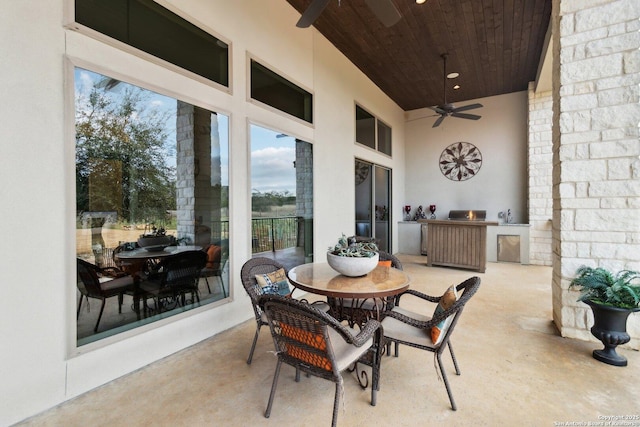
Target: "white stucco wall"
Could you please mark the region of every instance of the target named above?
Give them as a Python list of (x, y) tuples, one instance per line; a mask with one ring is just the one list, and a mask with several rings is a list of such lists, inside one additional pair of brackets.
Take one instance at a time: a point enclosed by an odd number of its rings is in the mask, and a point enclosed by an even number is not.
[[(498, 221), (498, 212), (511, 209), (515, 223), (527, 223), (527, 117), (528, 113), (527, 92), (518, 92), (509, 94), (461, 102), (455, 105), (461, 106), (479, 102), (484, 107), (469, 112), (483, 116), (478, 121), (447, 117), (439, 127), (431, 128), (437, 117), (430, 117), (434, 111), (427, 109), (415, 110), (407, 113), (406, 136), (406, 150), (411, 153), (406, 162), (406, 199), (401, 202), (412, 206), (412, 214), (420, 204), (428, 211), (429, 204), (437, 204), (437, 219), (446, 219), (450, 210), (468, 210), (473, 209), (486, 210), (487, 220)], [(482, 153), (483, 162), (479, 173), (469, 180), (460, 182), (450, 180), (441, 173), (438, 164), (441, 152), (449, 145), (461, 141), (473, 143)]]
[[(232, 86), (230, 92), (214, 88), (127, 49), (118, 48), (62, 26), (74, 2), (67, 0), (47, 1), (23, 0), (4, 3), (0, 21), (0, 44), (3, 57), (0, 78), (4, 102), (0, 107), (0, 142), (2, 149), (0, 176), (0, 232), (6, 238), (1, 250), (0, 282), (2, 289), (0, 320), (2, 355), (0, 391), (0, 425), (12, 424), (213, 335), (252, 317), (249, 301), (238, 279), (240, 267), (250, 256), (250, 211), (248, 123), (253, 122), (314, 143), (315, 254), (318, 261), (340, 233), (354, 231), (354, 184), (353, 163), (355, 156), (393, 169), (393, 223), (400, 219), (401, 205), (404, 201), (404, 113), (313, 29), (302, 30), (295, 27), (299, 14), (285, 2), (270, 2), (267, 8), (263, 0), (228, 1), (176, 0), (159, 2), (232, 44)], [(208, 306), (79, 349), (75, 349), (75, 201), (72, 68), (76, 65), (95, 70), (230, 116), (231, 199), (230, 204), (232, 242), (230, 257), (233, 302), (216, 307)], [(315, 126), (310, 126), (247, 101), (247, 67), (249, 54), (315, 94)], [(356, 101), (393, 128), (393, 159), (354, 144), (354, 106)], [(392, 235), (397, 250), (397, 229)]]

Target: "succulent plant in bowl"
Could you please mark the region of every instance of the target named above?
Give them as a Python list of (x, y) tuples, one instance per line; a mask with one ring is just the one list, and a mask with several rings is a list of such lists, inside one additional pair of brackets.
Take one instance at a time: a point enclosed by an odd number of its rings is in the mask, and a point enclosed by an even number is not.
[(336, 245), (328, 248), (327, 257), (327, 261), (332, 268), (338, 272), (346, 276), (355, 277), (366, 275), (377, 266), (379, 258), (378, 248), (376, 244), (371, 242), (357, 242), (355, 237), (348, 238), (343, 234)]
[(168, 235), (167, 236), (166, 231), (163, 227), (157, 228), (152, 223), (151, 228), (151, 232), (146, 232), (139, 237), (138, 241), (138, 245), (148, 251), (159, 251), (163, 250), (167, 247), (175, 243), (175, 239), (174, 236)]
[(347, 238), (343, 233), (335, 246), (329, 248), (329, 252), (335, 255), (346, 257), (365, 257), (369, 258), (375, 256), (378, 252), (378, 248), (376, 244), (372, 242), (357, 242), (355, 236)]

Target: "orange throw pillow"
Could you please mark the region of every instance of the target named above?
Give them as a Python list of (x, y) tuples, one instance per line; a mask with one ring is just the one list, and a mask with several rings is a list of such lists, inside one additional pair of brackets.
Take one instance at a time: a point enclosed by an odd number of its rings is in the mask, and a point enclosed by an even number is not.
[(221, 259), (222, 252), (221, 251), (221, 247), (216, 245), (210, 245), (207, 250), (207, 259), (206, 268), (215, 269), (219, 267)]
[[(455, 285), (452, 285), (442, 296), (434, 312), (434, 316), (450, 308), (459, 298), (457, 292)], [(444, 337), (453, 319), (453, 315), (451, 315), (431, 328), (431, 339), (434, 345), (439, 345)]]
[[(291, 325), (280, 323), (282, 335), (304, 344), (322, 351), (326, 350), (326, 342), (322, 334), (314, 333), (306, 331)], [(317, 367), (330, 371), (332, 370), (332, 365), (330, 361), (322, 355), (313, 353), (299, 346), (287, 342), (286, 347), (286, 351), (290, 356)]]

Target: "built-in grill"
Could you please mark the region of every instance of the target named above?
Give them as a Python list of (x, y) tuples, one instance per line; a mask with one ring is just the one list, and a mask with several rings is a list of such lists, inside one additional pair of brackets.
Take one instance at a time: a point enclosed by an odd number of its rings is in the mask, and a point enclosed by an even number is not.
[(486, 221), (486, 210), (450, 210), (448, 220), (468, 221)]

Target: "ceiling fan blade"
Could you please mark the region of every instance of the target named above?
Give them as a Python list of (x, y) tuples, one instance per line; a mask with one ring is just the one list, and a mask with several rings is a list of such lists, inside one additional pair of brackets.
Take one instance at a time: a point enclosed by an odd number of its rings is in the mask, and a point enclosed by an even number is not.
[(447, 114), (447, 111), (442, 108), (440, 107), (442, 106), (430, 106), (432, 107), (427, 107), (440, 114)]
[(397, 23), (401, 19), (401, 15), (397, 8), (392, 0), (365, 0), (365, 2), (370, 9), (373, 13), (382, 23), (386, 27), (390, 27)]
[(483, 107), (483, 105), (478, 103), (474, 104), (472, 104), (455, 108), (451, 111), (454, 112), (458, 112), (470, 110)]
[(297, 23), (296, 26), (300, 28), (306, 28), (312, 25), (329, 3), (331, 0), (313, 0), (311, 4), (306, 9)]
[(442, 115), (436, 120), (432, 127), (433, 128), (437, 127), (441, 124), (445, 117), (446, 116)]
[(481, 116), (476, 115), (472, 114), (470, 114), (454, 112), (450, 115), (453, 117), (462, 118), (464, 119), (477, 120), (481, 118)]

